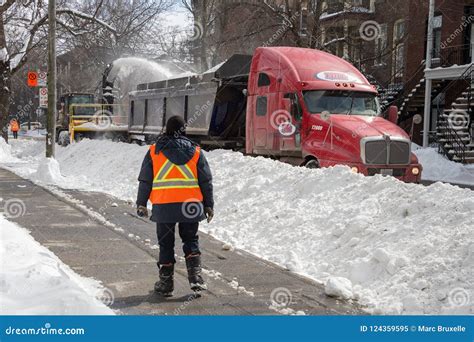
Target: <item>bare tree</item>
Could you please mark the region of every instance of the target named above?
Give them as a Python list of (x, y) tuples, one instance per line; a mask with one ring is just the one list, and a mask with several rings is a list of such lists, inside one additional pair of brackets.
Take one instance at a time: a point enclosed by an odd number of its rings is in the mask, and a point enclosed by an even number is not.
[[(113, 35), (106, 29), (95, 29), (94, 25), (90, 23), (73, 32), (64, 31), (63, 35), (68, 39), (63, 39), (62, 53), (60, 57), (60, 67), (59, 78), (61, 91), (78, 91), (93, 92), (99, 89), (101, 82), (101, 75), (110, 63), (118, 58), (126, 56), (145, 56), (152, 55), (156, 56), (159, 51), (155, 43), (163, 34), (162, 23), (165, 19), (164, 15), (173, 3), (169, 0), (137, 0), (132, 2), (120, 0), (85, 0), (78, 4), (80, 11), (89, 13), (93, 12), (96, 17), (110, 24), (115, 28), (117, 33)], [(60, 68), (65, 65), (71, 65), (71, 69), (64, 71)], [(77, 27), (77, 22), (68, 24)]]
[(212, 56), (215, 48), (211, 41), (211, 37), (215, 32), (214, 27), (216, 19), (219, 14), (218, 2), (215, 0), (182, 0), (182, 4), (189, 12), (192, 15), (194, 24), (193, 27), (193, 33), (190, 38), (191, 52), (195, 62), (203, 72), (210, 67), (209, 56)]
[[(0, 126), (2, 130), (2, 136), (6, 141), (8, 138), (7, 129), (11, 91), (11, 86), (12, 76), (26, 63), (28, 56), (39, 43), (45, 40), (46, 32), (45, 26), (48, 20), (45, 3), (41, 0), (17, 1), (19, 0), (7, 0), (0, 7), (0, 13), (1, 17), (0, 24), (0, 113)], [(92, 14), (88, 14), (68, 7), (59, 7), (57, 10), (58, 22), (64, 24), (62, 17), (66, 17), (71, 18), (82, 25), (85, 22), (91, 22), (99, 27), (103, 27), (116, 36), (117, 31), (110, 25)], [(16, 30), (20, 33), (16, 35), (8, 35), (8, 29)], [(70, 25), (69, 29), (73, 29)]]
[[(150, 30), (157, 25), (156, 21), (157, 17), (171, 6), (172, 0), (139, 0), (135, 1), (117, 0), (96, 0), (74, 1), (61, 0), (57, 7), (58, 39), (58, 52), (66, 52), (78, 47), (84, 47), (81, 56), (85, 64), (98, 65), (103, 70), (107, 61), (101, 57), (101, 52), (105, 51), (112, 56), (118, 57), (124, 54), (147, 50), (147, 36)], [(0, 7), (0, 14), (2, 18), (0, 22), (0, 124), (2, 135), (7, 140), (7, 128), (11, 90), (11, 79), (22, 67), (33, 52), (38, 49), (44, 50), (44, 41), (47, 34), (47, 27), (48, 17), (44, 0), (6, 0)]]
[[(195, 28), (202, 29), (199, 38), (194, 40), (194, 59), (200, 62), (202, 70), (223, 60), (235, 53), (251, 53), (257, 46), (278, 46), (282, 45), (318, 49), (338, 55), (346, 59), (367, 72), (377, 61), (390, 59), (397, 51), (398, 46), (404, 43), (409, 35), (406, 31), (395, 44), (375, 45), (379, 42), (374, 39), (364, 39), (361, 34), (360, 27), (366, 20), (362, 19), (352, 30), (334, 30), (337, 26), (341, 27), (340, 21), (348, 20), (354, 12), (361, 13), (361, 6), (355, 6), (352, 1), (343, 0), (339, 2), (340, 7), (335, 10), (326, 6), (322, 0), (265, 0), (261, 1), (247, 0), (225, 0), (215, 3), (209, 0), (183, 0), (184, 7), (193, 15)], [(394, 78), (397, 71), (387, 76), (387, 83)], [(380, 27), (372, 27), (377, 35)], [(332, 16), (333, 11), (337, 12), (337, 17)], [(366, 7), (367, 15), (370, 9)]]

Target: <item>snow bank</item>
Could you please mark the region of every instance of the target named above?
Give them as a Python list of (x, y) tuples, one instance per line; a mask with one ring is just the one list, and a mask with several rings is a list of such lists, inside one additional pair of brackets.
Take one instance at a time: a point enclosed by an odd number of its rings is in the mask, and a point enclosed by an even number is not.
[(329, 296), (345, 299), (353, 299), (352, 284), (349, 279), (341, 277), (329, 277), (325, 285), (325, 293)]
[(140, 147), (136, 145), (123, 143), (117, 143), (107, 140), (100, 141), (94, 140), (85, 140), (78, 144), (72, 144), (64, 148), (57, 149), (57, 159), (61, 167), (61, 173), (65, 176), (74, 176), (69, 183), (69, 187), (90, 190), (98, 190), (126, 200), (136, 200), (138, 185), (137, 179), (143, 158), (148, 150), (147, 146)]
[(61, 184), (65, 182), (64, 178), (61, 174), (59, 164), (54, 158), (43, 158), (40, 162), (37, 169), (35, 173), (32, 174), (31, 179), (38, 182), (49, 184)]
[(13, 156), (12, 158), (11, 146), (5, 142), (5, 141), (1, 136), (0, 138), (0, 162), (10, 162), (14, 160)]
[(81, 277), (60, 261), (54, 254), (34, 240), (26, 230), (8, 221), (0, 214), (0, 232), (1, 236), (0, 253), (1, 266), (0, 271), (0, 315), (109, 315), (115, 313), (94, 297), (102, 297), (104, 290), (97, 281)]
[(419, 148), (414, 150), (414, 151), (423, 167), (422, 178), (428, 180), (441, 181), (466, 184), (474, 184), (474, 164), (465, 165), (451, 161), (438, 153), (436, 148)]
[[(474, 293), (474, 222), (472, 216), (474, 209), (474, 197), (472, 191), (440, 183), (429, 186), (403, 183), (393, 178), (380, 176), (368, 177), (352, 173), (345, 166), (316, 170), (295, 167), (260, 157), (246, 157), (239, 153), (218, 150), (207, 153), (214, 175), (216, 210), (215, 220), (209, 225), (203, 224), (202, 229), (230, 245), (247, 251), (326, 284), (330, 283), (330, 290), (343, 297), (351, 290), (352, 296), (375, 313), (406, 314), (472, 314)], [(102, 191), (126, 200), (135, 200), (137, 188), (137, 178), (141, 163), (148, 147), (105, 141), (86, 141), (57, 149), (57, 159), (68, 186), (83, 189)], [(30, 159), (37, 142), (14, 142), (12, 153), (15, 157), (23, 155), (22, 161)], [(14, 170), (27, 176), (36, 171), (28, 170), (27, 166), (21, 165)], [(348, 281), (333, 281), (342, 277)]]
[(352, 173), (344, 167), (315, 170), (299, 168), (259, 157), (253, 158), (226, 151), (214, 151), (208, 155), (214, 173), (216, 193), (216, 220), (203, 228), (218, 238), (284, 266), (291, 265), (293, 270), (324, 282), (333, 277), (345, 277), (353, 283), (353, 291), (360, 301), (377, 312), (410, 314), (419, 313), (474, 313), (471, 300), (462, 306), (451, 306), (449, 299), (454, 289), (463, 289), (468, 296), (473, 299), (474, 275), (474, 223), (472, 217), (474, 198), (471, 191), (439, 183), (428, 187), (412, 184), (406, 184), (389, 177), (365, 177)]

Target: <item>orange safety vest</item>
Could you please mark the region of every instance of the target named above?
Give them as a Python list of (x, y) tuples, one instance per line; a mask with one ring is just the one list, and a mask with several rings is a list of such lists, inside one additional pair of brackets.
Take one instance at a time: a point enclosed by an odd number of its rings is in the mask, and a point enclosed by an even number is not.
[(11, 123), (11, 131), (13, 132), (17, 132), (19, 130), (19, 126), (17, 121), (13, 120)]
[(185, 165), (177, 165), (173, 163), (166, 157), (162, 151), (157, 154), (155, 153), (156, 145), (150, 146), (150, 155), (152, 159), (154, 177), (152, 190), (149, 198), (152, 204), (182, 203), (187, 202), (200, 202), (204, 199), (198, 183), (198, 175), (197, 166), (200, 154), (200, 147), (196, 147), (194, 155)]

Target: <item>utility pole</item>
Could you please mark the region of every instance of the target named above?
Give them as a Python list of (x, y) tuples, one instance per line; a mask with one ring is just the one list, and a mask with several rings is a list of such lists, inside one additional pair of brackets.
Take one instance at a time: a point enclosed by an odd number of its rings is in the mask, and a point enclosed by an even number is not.
[(428, 147), (429, 141), (429, 131), (430, 127), (432, 106), (431, 105), (432, 80), (426, 77), (426, 70), (430, 69), (431, 65), (433, 45), (433, 31), (434, 9), (434, 0), (430, 0), (429, 5), (428, 29), (427, 34), (426, 58), (425, 65), (425, 99), (424, 106), (423, 139), (423, 147)]
[(49, 0), (48, 3), (48, 71), (47, 76), (48, 98), (47, 121), (46, 155), (47, 158), (54, 158), (55, 154), (56, 132), (56, 0)]

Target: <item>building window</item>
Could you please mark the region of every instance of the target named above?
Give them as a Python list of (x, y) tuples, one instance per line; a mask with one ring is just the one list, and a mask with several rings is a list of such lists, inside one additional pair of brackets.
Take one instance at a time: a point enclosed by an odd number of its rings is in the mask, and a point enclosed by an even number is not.
[(383, 63), (383, 58), (387, 48), (387, 24), (381, 24), (380, 27), (381, 28), (380, 33), (375, 41), (375, 55), (376, 57), (374, 63), (376, 65), (382, 65)]
[(267, 97), (265, 96), (260, 96), (257, 98), (256, 105), (256, 115), (259, 116), (265, 116), (267, 112)]
[(393, 49), (394, 53), (393, 54), (392, 73), (395, 78), (399, 78), (403, 77), (404, 73), (405, 61), (405, 46), (403, 41), (405, 36), (405, 20), (399, 20), (394, 23), (393, 38)]
[(326, 10), (328, 14), (330, 14), (340, 12), (344, 10), (344, 0), (327, 0), (326, 3), (327, 5)]
[(438, 15), (433, 18), (433, 54), (432, 58), (439, 58), (440, 56), (441, 44), (442, 21), (442, 15)]

